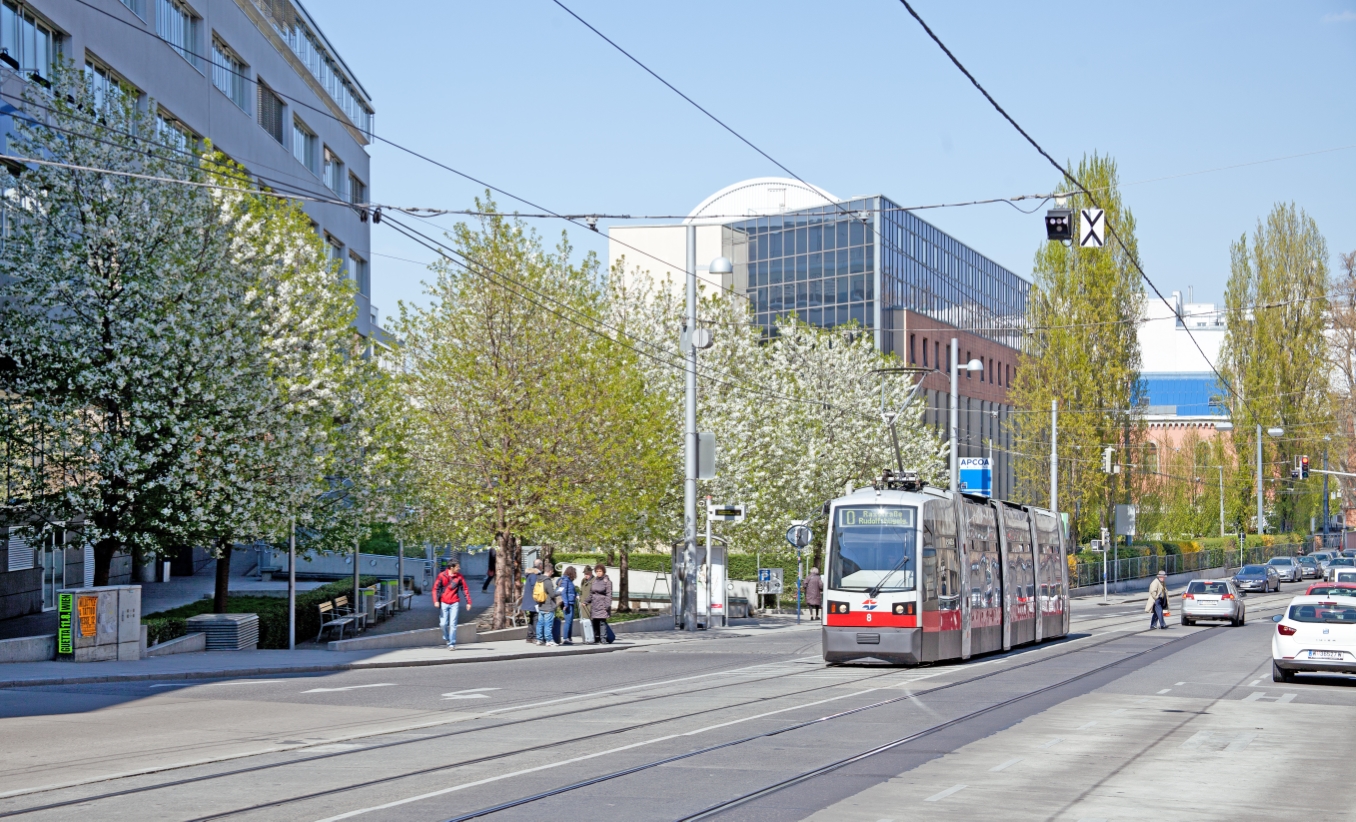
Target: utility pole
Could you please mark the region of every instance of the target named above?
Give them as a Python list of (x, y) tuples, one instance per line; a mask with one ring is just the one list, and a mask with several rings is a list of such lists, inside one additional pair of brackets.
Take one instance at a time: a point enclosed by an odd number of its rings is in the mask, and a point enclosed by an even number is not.
[(1263, 494), (1262, 463), (1263, 457), (1262, 434), (1262, 427), (1259, 422), (1256, 427), (1256, 435), (1257, 441), (1256, 446), (1256, 501), (1257, 509), (1256, 516), (1257, 532), (1260, 536), (1263, 532)]
[(290, 528), (289, 541), (288, 591), (288, 650), (295, 650), (295, 619), (296, 597), (296, 576), (295, 572), (296, 554), (295, 529), (295, 517), (293, 517)]
[(1328, 475), (1326, 472), (1328, 468), (1327, 454), (1328, 450), (1325, 443), (1323, 458), (1323, 467), (1324, 471), (1323, 480), (1323, 548), (1327, 548), (1330, 515), (1329, 510), (1329, 498)]
[(1058, 513), (1058, 470), (1057, 447), (1057, 415), (1058, 403), (1057, 399), (1051, 399), (1051, 441), (1050, 464), (1050, 509), (1052, 513)]
[(949, 488), (953, 495), (958, 491), (958, 350), (958, 338), (952, 338), (949, 353), (950, 381), (950, 405), (949, 414), (950, 436), (950, 479)]
[(397, 586), (396, 593), (395, 608), (399, 608), (400, 598), (400, 594), (403, 593), (403, 537), (398, 542), (397, 571)]
[(696, 632), (695, 562), (697, 531), (696, 519), (698, 462), (697, 399), (697, 349), (694, 343), (697, 319), (696, 226), (690, 223), (686, 228), (686, 314), (684, 339), (687, 349), (684, 354), (686, 368), (685, 383), (685, 466), (683, 572), (682, 616), (684, 630)]
[(1224, 490), (1223, 477), (1223, 465), (1217, 466), (1219, 473), (1219, 505), (1220, 535), (1222, 539), (1225, 535)]

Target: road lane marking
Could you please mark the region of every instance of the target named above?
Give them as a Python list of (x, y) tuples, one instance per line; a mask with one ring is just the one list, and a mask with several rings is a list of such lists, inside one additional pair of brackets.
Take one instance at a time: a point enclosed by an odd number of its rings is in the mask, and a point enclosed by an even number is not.
[(1126, 712), (1127, 709), (1122, 708), (1111, 712), (1111, 715), (1118, 715)]
[(1178, 682), (1174, 684), (1177, 686), (1181, 686), (1187, 684), (1186, 682)]
[(490, 698), (488, 694), (479, 692), (501, 690), (501, 688), (493, 687), (482, 687), (480, 688), (468, 689), (461, 691), (445, 693), (441, 695), (447, 700), (474, 699), (483, 699)]
[(1255, 687), (1261, 684), (1262, 680), (1261, 679), (1257, 679), (1249, 683), (1249, 687)]
[(946, 798), (962, 790), (967, 786), (963, 784), (958, 784), (931, 796), (923, 800), (926, 802), (936, 802)]
[(1096, 725), (1098, 721), (1090, 721), (1078, 727), (1076, 730), (1085, 730), (1090, 728)]
[(1042, 744), (1038, 747), (1047, 749), (1052, 747), (1056, 744), (1062, 741), (1062, 738), (1056, 737)]
[[(530, 774), (666, 741), (711, 729), (703, 728), (687, 733), (675, 733), (612, 748), (590, 754), (496, 775), (405, 798), (374, 806), (354, 810), (325, 818), (318, 822), (333, 822), (404, 805), (523, 775)], [(803, 707), (855, 696), (859, 694), (847, 694), (795, 707)], [(721, 727), (732, 723), (721, 723), (710, 728)]]
[(1023, 760), (1023, 757), (1017, 757), (1009, 760), (989, 769), (992, 772), (1000, 772), (1018, 763)]
[(1173, 689), (1169, 688), (1165, 688), (1165, 689), (1158, 690), (1157, 695), (1162, 695), (1168, 693)]
[(314, 688), (300, 693), (320, 693), (349, 691), (358, 689), (395, 686), (395, 683), (378, 683), (376, 684), (359, 685), (333, 688)]
[(1251, 702), (1264, 700), (1273, 701), (1279, 703), (1288, 703), (1296, 699), (1297, 693), (1285, 693), (1279, 696), (1269, 696), (1265, 691), (1255, 691), (1241, 701)]

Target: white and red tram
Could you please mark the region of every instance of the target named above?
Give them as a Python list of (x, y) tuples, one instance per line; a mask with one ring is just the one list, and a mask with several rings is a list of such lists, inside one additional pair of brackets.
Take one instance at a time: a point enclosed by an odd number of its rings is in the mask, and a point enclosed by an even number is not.
[(1066, 544), (1058, 512), (924, 486), (907, 478), (891, 478), (829, 502), (822, 638), (824, 659), (829, 662), (880, 662), (909, 665), (969, 657), (1066, 636), (1069, 626)]

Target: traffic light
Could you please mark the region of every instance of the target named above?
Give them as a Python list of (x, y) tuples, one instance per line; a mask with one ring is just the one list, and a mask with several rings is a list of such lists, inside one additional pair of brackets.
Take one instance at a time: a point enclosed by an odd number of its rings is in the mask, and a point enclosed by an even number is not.
[(1301, 479), (1306, 479), (1309, 477), (1310, 469), (1310, 461), (1308, 456), (1303, 456), (1301, 459)]
[(1047, 239), (1053, 241), (1064, 241), (1073, 239), (1073, 215), (1071, 209), (1057, 209), (1048, 210), (1045, 219), (1047, 231)]

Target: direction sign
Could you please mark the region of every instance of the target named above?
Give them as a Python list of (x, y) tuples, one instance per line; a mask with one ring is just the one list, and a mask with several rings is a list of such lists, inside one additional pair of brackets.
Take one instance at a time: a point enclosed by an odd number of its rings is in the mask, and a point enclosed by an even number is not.
[(1104, 246), (1105, 236), (1105, 219), (1103, 210), (1092, 208), (1080, 210), (1080, 222), (1079, 241), (1080, 247), (1091, 247), (1100, 248)]

